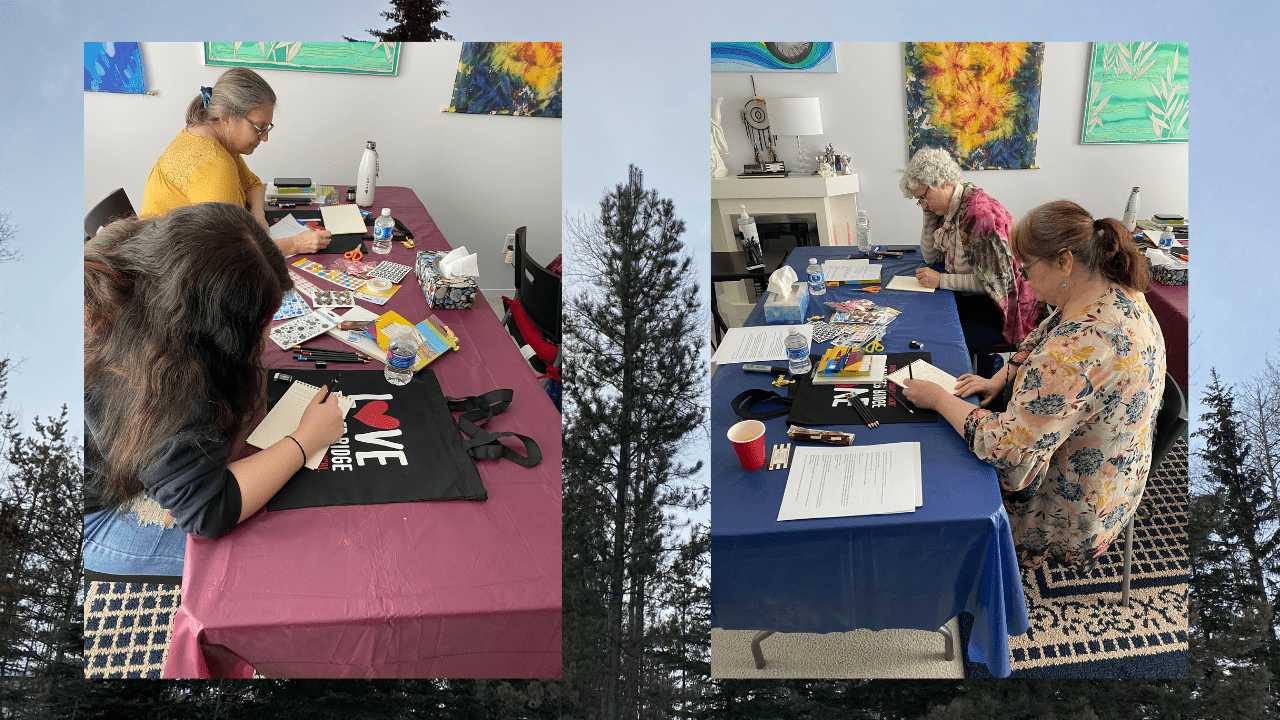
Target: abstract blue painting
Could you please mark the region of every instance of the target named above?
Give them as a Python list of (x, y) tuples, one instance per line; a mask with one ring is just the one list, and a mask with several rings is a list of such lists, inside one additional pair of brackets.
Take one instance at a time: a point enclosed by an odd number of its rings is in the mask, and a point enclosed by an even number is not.
[(140, 56), (138, 42), (85, 42), (84, 47), (84, 90), (89, 91), (141, 94), (146, 92), (144, 75)]
[(833, 73), (838, 72), (834, 42), (711, 42), (711, 72), (814, 72)]

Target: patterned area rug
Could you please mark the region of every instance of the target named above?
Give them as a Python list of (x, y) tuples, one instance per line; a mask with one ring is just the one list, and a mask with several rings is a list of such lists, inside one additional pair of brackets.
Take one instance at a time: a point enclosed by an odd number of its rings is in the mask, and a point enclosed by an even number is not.
[(84, 640), (85, 676), (91, 679), (118, 678), (160, 678), (167, 653), (174, 614), (180, 603), (180, 587), (171, 585), (115, 582), (89, 582), (86, 587)]
[[(1143, 504), (1147, 514), (1137, 516), (1134, 531), (1130, 608), (1119, 605), (1123, 567), (1123, 533), (1107, 554), (1091, 578), (1079, 579), (1073, 572), (1048, 563), (1037, 570), (1022, 571), (1031, 629), (1026, 634), (1010, 638), (1012, 678), (1186, 678), (1187, 669), (1188, 566), (1186, 524), (1188, 513), (1188, 445), (1180, 438), (1148, 481)], [(965, 652), (966, 678), (992, 678), (985, 666), (971, 662)], [(961, 648), (966, 648), (973, 617), (965, 613), (960, 616)]]

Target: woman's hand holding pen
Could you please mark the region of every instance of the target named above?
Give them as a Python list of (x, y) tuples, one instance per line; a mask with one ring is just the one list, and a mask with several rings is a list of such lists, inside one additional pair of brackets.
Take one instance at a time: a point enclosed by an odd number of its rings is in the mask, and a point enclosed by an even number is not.
[[(957, 378), (956, 389), (956, 396), (964, 398), (976, 394), (980, 395), (980, 407), (986, 407), (999, 395), (1005, 384), (1002, 379), (990, 379), (967, 373)], [(997, 373), (998, 378), (1004, 378), (1003, 374)]]
[(935, 288), (939, 287), (940, 281), (940, 273), (927, 267), (920, 267), (915, 272), (917, 281), (922, 287), (929, 288)]
[(937, 410), (942, 398), (948, 396), (939, 384), (926, 380), (913, 378), (902, 379), (901, 385), (903, 393), (907, 400), (918, 408), (933, 410)]
[(298, 430), (293, 434), (302, 444), (308, 454), (315, 453), (318, 448), (327, 447), (337, 442), (342, 437), (344, 426), (344, 418), (338, 402), (339, 395), (330, 395), (326, 400), (325, 396), (329, 389), (327, 384), (318, 391), (302, 414)]
[(302, 231), (288, 240), (292, 243), (293, 254), (304, 254), (313, 253), (328, 246), (331, 240), (332, 233), (328, 230), (321, 228)]

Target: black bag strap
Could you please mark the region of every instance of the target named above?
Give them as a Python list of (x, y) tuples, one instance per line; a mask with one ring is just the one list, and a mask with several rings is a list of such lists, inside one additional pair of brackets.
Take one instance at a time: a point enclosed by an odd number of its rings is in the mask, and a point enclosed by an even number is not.
[[(542, 460), (542, 454), (536, 441), (529, 437), (511, 432), (489, 432), (482, 428), (495, 415), (504, 412), (512, 401), (513, 392), (510, 388), (491, 391), (480, 396), (469, 396), (461, 399), (445, 396), (450, 411), (462, 411), (457, 423), (459, 429), (467, 438), (464, 443), (470, 456), (477, 459), (505, 459), (525, 467), (532, 467)], [(525, 455), (521, 455), (498, 440), (502, 437), (514, 437), (523, 443)]]
[[(765, 420), (785, 416), (791, 411), (792, 398), (782, 396), (775, 392), (757, 388), (752, 388), (741, 393), (732, 399), (731, 405), (736, 415), (744, 419)], [(782, 407), (776, 409), (758, 412), (753, 412), (752, 408), (759, 404), (771, 400), (776, 400), (782, 403)]]

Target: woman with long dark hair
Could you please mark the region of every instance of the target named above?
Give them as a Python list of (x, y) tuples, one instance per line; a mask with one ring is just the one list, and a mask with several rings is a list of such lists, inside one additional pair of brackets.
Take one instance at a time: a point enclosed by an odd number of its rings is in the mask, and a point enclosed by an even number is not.
[[(1096, 219), (1073, 201), (1055, 201), (1032, 209), (1014, 228), (1009, 241), (1034, 292), (1055, 309), (1023, 342), (1009, 364), (992, 378), (962, 374), (954, 397), (932, 382), (907, 380), (905, 394), (912, 403), (937, 411), (961, 434), (975, 455), (996, 468), (1020, 561), (1031, 568), (1048, 559), (1088, 572), (1138, 507), (1150, 468), (1155, 418), (1163, 393), (1167, 365), (1162, 332), (1143, 294), (1150, 278), (1146, 263), (1123, 225), (1113, 218)], [(996, 413), (985, 408), (1012, 382), (1008, 408)], [(979, 394), (980, 409), (959, 398)]]
[(116, 575), (181, 575), (186, 533), (213, 539), (260, 509), (304, 463), (307, 455), (340, 439), (343, 418), (336, 401), (319, 402), (319, 393), (305, 412), (298, 430), (270, 448), (229, 464), (230, 439), (264, 406), (266, 373), (260, 361), (273, 315), (290, 283), (283, 256), (249, 210), (225, 203), (205, 203), (175, 209), (155, 219), (116, 221), (84, 245), (85, 317), (85, 558), (85, 569)]

